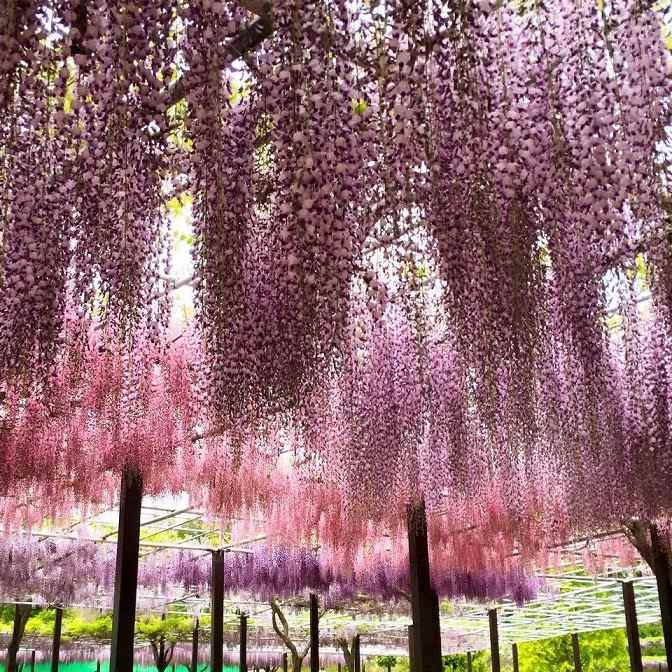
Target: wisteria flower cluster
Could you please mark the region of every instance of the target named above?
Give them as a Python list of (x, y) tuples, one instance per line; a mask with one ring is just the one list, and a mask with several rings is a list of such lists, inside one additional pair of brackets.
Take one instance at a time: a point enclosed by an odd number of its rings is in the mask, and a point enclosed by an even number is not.
[[(456, 570), (487, 571), (518, 550), (531, 558), (573, 535), (617, 525), (630, 518), (654, 520), (672, 511), (670, 434), (672, 282), (668, 219), (670, 80), (658, 11), (630, 0), (582, 4), (559, 0), (519, 7), (509, 3), (384, 0), (286, 2), (273, 7), (271, 26), (249, 51), (240, 41), (254, 18), (232, 0), (122, 2), (67, 0), (6, 1), (0, 11), (0, 478), (5, 520), (13, 522), (99, 501), (128, 467), (140, 471), (147, 493), (186, 491), (213, 516), (260, 514), (280, 542), (304, 546), (316, 538), (352, 568), (356, 555), (382, 531), (399, 536), (408, 503), (425, 500), (435, 532)], [(169, 198), (184, 190), (193, 197), (195, 317), (183, 338), (168, 337)], [(651, 301), (643, 310), (631, 286), (650, 289)], [(292, 454), (293, 469), (276, 469), (279, 454)], [(43, 504), (30, 510), (17, 505), (28, 498)]]
[[(225, 554), (225, 593), (233, 596), (248, 595), (262, 601), (283, 598), (293, 599), (310, 592), (318, 592), (329, 604), (342, 605), (362, 595), (392, 603), (400, 601), (410, 588), (407, 557), (399, 556), (393, 560), (380, 553), (361, 555), (350, 569), (334, 564), (328, 555), (322, 556), (306, 548), (278, 546), (255, 548), (252, 554), (230, 553)], [(0, 579), (0, 594), (7, 599), (30, 599), (36, 603), (67, 605), (94, 601), (99, 593), (112, 591), (114, 582), (115, 548), (86, 541), (63, 541), (18, 535), (0, 538), (0, 557), (3, 561)], [(509, 597), (521, 604), (535, 597), (539, 582), (515, 566), (503, 573), (492, 570), (455, 570), (442, 565), (443, 554), (438, 553), (433, 556), (434, 585), (441, 598), (485, 601)], [(144, 589), (165, 595), (186, 590), (209, 592), (211, 583), (211, 560), (203, 555), (179, 551), (163, 551), (140, 562), (138, 584)]]
[[(561, 330), (588, 375), (597, 375), (605, 274), (626, 270), (644, 253), (662, 297), (669, 304), (665, 131), (670, 117), (667, 60), (657, 11), (629, 0), (582, 6), (562, 0), (525, 7), (468, 2), (457, 8), (444, 0), (423, 0), (411, 9), (404, 0), (277, 3), (261, 40), (242, 40), (254, 17), (236, 2), (153, 0), (147, 3), (65, 0), (8, 2), (0, 17), (2, 232), (0, 327), (0, 370), (6, 375), (32, 378), (47, 373), (66, 340), (66, 318), (103, 320), (109, 331), (131, 346), (138, 328), (156, 341), (166, 321), (167, 201), (174, 191), (187, 190), (193, 196), (196, 323), (203, 343), (208, 401), (223, 419), (287, 410), (299, 403), (319, 373), (338, 361), (345, 348), (353, 292), (364, 292), (367, 311), (380, 316), (396, 283), (384, 273), (415, 265), (419, 251), (433, 266), (457, 349), (482, 382), (483, 402), (497, 407), (498, 384), (512, 388), (523, 403), (546, 329)], [(550, 326), (546, 313), (549, 294), (560, 304), (559, 322)]]

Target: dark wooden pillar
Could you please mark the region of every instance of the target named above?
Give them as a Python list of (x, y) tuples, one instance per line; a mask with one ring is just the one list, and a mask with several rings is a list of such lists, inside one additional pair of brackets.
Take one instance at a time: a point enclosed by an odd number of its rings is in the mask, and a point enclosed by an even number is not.
[(424, 503), (408, 506), (407, 523), (409, 550), (409, 565), (411, 584), (411, 597), (414, 641), (413, 652), (414, 663), (413, 672), (442, 672), (443, 666), (441, 655), (441, 642), (438, 597), (431, 584), (426, 515)]
[(98, 658), (96, 665), (96, 672), (100, 672), (101, 664), (100, 666), (100, 661)]
[(135, 623), (140, 526), (143, 484), (139, 471), (127, 466), (122, 473), (116, 563), (111, 651), (110, 660), (110, 672), (133, 672), (134, 631)]
[(354, 636), (353, 645), (353, 652), (352, 650), (354, 672), (361, 672), (361, 663), (360, 640), (360, 635), (358, 634)]
[(60, 656), (60, 650), (62, 627), (62, 622), (63, 612), (62, 608), (58, 607), (55, 610), (55, 616), (52, 651), (51, 672), (58, 672)]
[(501, 666), (499, 648), (498, 626), (497, 613), (496, 609), (492, 609), (488, 611), (490, 638), (491, 652), (492, 672), (501, 672)]
[(416, 672), (415, 640), (414, 628), (413, 625), (409, 625), (408, 628), (409, 655), (409, 672)]
[(311, 672), (320, 672), (319, 661), (319, 607), (317, 595), (310, 593), (310, 641), (311, 645), (310, 654), (310, 668)]
[(512, 656), (513, 672), (519, 672), (519, 666), (518, 647), (517, 643), (512, 643)]
[(468, 650), (467, 655), (467, 672), (473, 672), (472, 659), (472, 652)]
[(668, 670), (672, 670), (672, 571), (670, 553), (670, 549), (666, 547), (659, 530), (656, 525), (651, 525), (650, 529), (653, 566), (654, 573), (656, 577), (661, 615), (661, 620), (665, 645)]
[(580, 645), (578, 633), (574, 633), (571, 635), (573, 655), (574, 669), (575, 672), (582, 672), (582, 664), (580, 650)]
[(341, 662), (337, 663), (337, 672), (341, 672), (341, 663), (339, 663)]
[(15, 604), (14, 614), (12, 636), (7, 646), (7, 655), (5, 669), (9, 672), (16, 672), (18, 666), (17, 661), (18, 651), (25, 632), (26, 624), (31, 614), (31, 605), (27, 604)]
[(192, 634), (192, 642), (191, 665), (191, 672), (198, 672), (198, 662), (199, 640), (199, 619), (197, 618), (195, 619), (194, 628)]
[(634, 590), (632, 582), (623, 582), (622, 586), (624, 605), (627, 638), (631, 672), (643, 672), (643, 667), (641, 650), (639, 637)]
[(247, 672), (247, 616), (244, 614), (240, 614), (240, 642), (239, 665), (240, 672)]
[(210, 672), (222, 672), (223, 668), (223, 611), (224, 589), (224, 552), (221, 550), (215, 550), (212, 554), (211, 605), (211, 657)]
[(288, 658), (287, 653), (283, 653), (282, 656), (282, 666), (283, 672), (288, 672)]
[(31, 652), (30, 672), (35, 672), (36, 651), (33, 649)]

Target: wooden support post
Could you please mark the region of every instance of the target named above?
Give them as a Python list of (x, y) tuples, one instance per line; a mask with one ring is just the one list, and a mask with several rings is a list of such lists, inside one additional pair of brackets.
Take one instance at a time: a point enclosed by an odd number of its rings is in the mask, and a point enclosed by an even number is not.
[(413, 650), (414, 665), (413, 672), (442, 672), (441, 642), (438, 597), (432, 587), (430, 573), (426, 515), (424, 503), (408, 506), (407, 517), (407, 524), (409, 551), (409, 565), (411, 584), (411, 597), (414, 641)]
[(31, 652), (30, 672), (35, 672), (36, 651), (33, 649)]
[(215, 549), (212, 553), (211, 606), (211, 657), (210, 672), (222, 672), (223, 668), (223, 611), (224, 589), (224, 551)]
[(7, 646), (7, 655), (5, 668), (7, 672), (15, 672), (18, 668), (17, 658), (20, 645), (25, 632), (26, 624), (32, 610), (30, 605), (20, 604), (15, 605), (12, 636)]
[(240, 642), (239, 665), (240, 672), (247, 672), (247, 616), (244, 614), (240, 614)]
[(130, 467), (125, 467), (122, 476), (120, 498), (113, 612), (112, 636), (110, 662), (110, 672), (133, 672), (134, 633), (135, 623), (140, 526), (143, 484), (141, 476), (138, 471)]
[(409, 672), (416, 672), (415, 640), (414, 628), (413, 625), (409, 625), (408, 628), (409, 655)]
[(282, 656), (282, 666), (283, 672), (288, 672), (288, 658), (287, 653), (283, 653)]
[(341, 663), (339, 663), (341, 662), (337, 663), (337, 672), (341, 672)]
[(651, 525), (650, 529), (653, 566), (654, 573), (656, 577), (661, 615), (661, 620), (665, 645), (668, 670), (672, 670), (672, 559), (670, 555), (671, 551), (666, 546), (656, 525)]
[(100, 661), (98, 658), (96, 666), (96, 672), (100, 672), (101, 664), (100, 666)]
[(519, 664), (518, 647), (517, 643), (512, 643), (512, 656), (513, 672), (519, 672)]
[(198, 661), (199, 639), (199, 619), (197, 618), (195, 619), (194, 628), (192, 634), (192, 643), (191, 666), (191, 672), (198, 672)]
[(310, 652), (310, 668), (311, 672), (320, 672), (319, 661), (319, 608), (318, 599), (316, 594), (310, 593), (310, 641), (311, 645)]
[(579, 637), (577, 633), (573, 633), (571, 636), (573, 653), (574, 671), (577, 672), (582, 672), (582, 664), (580, 650), (580, 646)]
[(630, 661), (630, 668), (631, 672), (643, 672), (643, 667), (641, 650), (639, 637), (634, 590), (632, 582), (623, 582), (622, 587), (626, 626), (626, 630), (628, 641), (628, 649)]
[(467, 655), (467, 672), (473, 672), (472, 665), (472, 652), (468, 650)]
[(492, 672), (501, 672), (501, 666), (499, 648), (498, 626), (497, 613), (496, 609), (492, 609), (488, 611), (490, 637), (491, 653)]
[(354, 672), (361, 672), (361, 664), (360, 641), (360, 635), (358, 634), (354, 636), (353, 644), (353, 648), (352, 652)]
[(62, 627), (63, 608), (57, 607), (55, 610), (55, 619), (53, 637), (52, 653), (51, 668), (51, 672), (58, 672), (60, 656), (60, 650)]

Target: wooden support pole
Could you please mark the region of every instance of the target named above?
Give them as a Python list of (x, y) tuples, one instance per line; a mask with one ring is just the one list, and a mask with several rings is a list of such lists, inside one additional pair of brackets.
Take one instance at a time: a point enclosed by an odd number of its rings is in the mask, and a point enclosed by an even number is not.
[(7, 655), (5, 667), (6, 672), (16, 672), (18, 665), (17, 661), (18, 651), (24, 634), (27, 621), (30, 616), (32, 610), (30, 605), (20, 604), (16, 604), (14, 610), (13, 628), (11, 638), (7, 645)]
[(320, 672), (319, 661), (319, 608), (318, 599), (316, 594), (310, 593), (310, 600), (310, 668), (311, 672)]
[(517, 643), (512, 643), (512, 656), (513, 672), (519, 672), (519, 664), (518, 647)]
[(497, 612), (495, 608), (488, 611), (491, 652), (491, 656), (492, 672), (501, 672), (501, 666), (499, 648), (498, 625)]
[(573, 654), (574, 672), (583, 672), (582, 667), (582, 663), (581, 658), (579, 637), (577, 633), (573, 633), (571, 636)]
[(672, 670), (672, 561), (670, 549), (664, 544), (661, 534), (656, 525), (651, 525), (650, 529), (653, 566), (654, 573), (656, 578), (661, 615), (661, 621), (666, 652), (667, 666), (668, 670)]
[(632, 582), (623, 582), (622, 587), (628, 645), (628, 649), (630, 661), (630, 668), (631, 672), (643, 672), (643, 667), (641, 650), (639, 637), (634, 590)]
[(341, 663), (339, 663), (341, 662), (337, 663), (337, 672), (341, 672)]
[(192, 634), (192, 643), (191, 666), (191, 672), (198, 672), (198, 662), (199, 640), (199, 619), (197, 618), (195, 619), (194, 628)]
[(239, 665), (240, 672), (247, 672), (247, 616), (244, 614), (240, 614), (240, 642)]
[(288, 658), (287, 653), (283, 653), (282, 656), (282, 666), (283, 672), (288, 672)]
[(354, 672), (361, 672), (361, 664), (360, 641), (360, 635), (358, 634), (354, 636), (353, 644), (353, 648), (352, 652)]
[(100, 661), (98, 658), (96, 666), (96, 672), (100, 672), (101, 664), (100, 666)]
[(140, 530), (143, 483), (141, 476), (137, 470), (131, 467), (125, 467), (122, 475), (120, 499), (113, 611), (113, 618), (110, 663), (110, 672), (133, 672), (134, 633), (135, 623)]
[(51, 672), (58, 672), (60, 656), (60, 651), (62, 627), (63, 608), (57, 607), (55, 610), (55, 616), (52, 651), (51, 668)]
[(432, 587), (430, 573), (426, 515), (424, 502), (408, 506), (407, 515), (407, 523), (409, 554), (409, 565), (411, 584), (411, 597), (413, 629), (409, 631), (409, 640), (411, 633), (414, 640), (412, 647), (412, 672), (442, 672), (441, 642), (438, 597)]
[(224, 590), (224, 551), (215, 549), (212, 553), (211, 606), (211, 657), (210, 672), (223, 672), (223, 612)]
[(33, 649), (31, 652), (30, 672), (35, 672), (36, 651)]
[(473, 672), (472, 665), (472, 652), (468, 650), (467, 655), (467, 672)]
[(413, 625), (408, 625), (408, 637), (409, 659), (409, 672), (416, 672), (415, 661), (415, 637)]

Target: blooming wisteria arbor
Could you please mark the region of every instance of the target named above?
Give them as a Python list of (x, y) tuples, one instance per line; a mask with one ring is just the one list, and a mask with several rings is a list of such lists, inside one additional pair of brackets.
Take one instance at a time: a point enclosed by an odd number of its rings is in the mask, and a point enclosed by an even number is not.
[[(275, 547), (319, 548), (331, 566), (355, 573), (364, 554), (381, 551), (381, 530), (396, 544), (408, 533), (428, 537), (437, 578), (419, 577), (428, 601), (416, 606), (438, 627), (436, 596), (465, 577), (524, 574), (559, 542), (623, 526), (657, 577), (669, 658), (672, 652), (670, 384), (672, 299), (669, 180), (670, 77), (662, 11), (633, 1), (516, 3), (428, 0), (237, 2), (230, 0), (8, 0), (0, 10), (0, 475), (6, 525), (28, 524), (121, 494), (115, 640), (132, 637), (141, 495), (185, 492), (214, 517), (262, 517)], [(187, 210), (192, 265), (193, 319), (178, 320), (171, 308), (172, 210)], [(396, 567), (371, 593), (382, 595), (401, 583)], [(478, 594), (490, 596), (487, 579)]]

